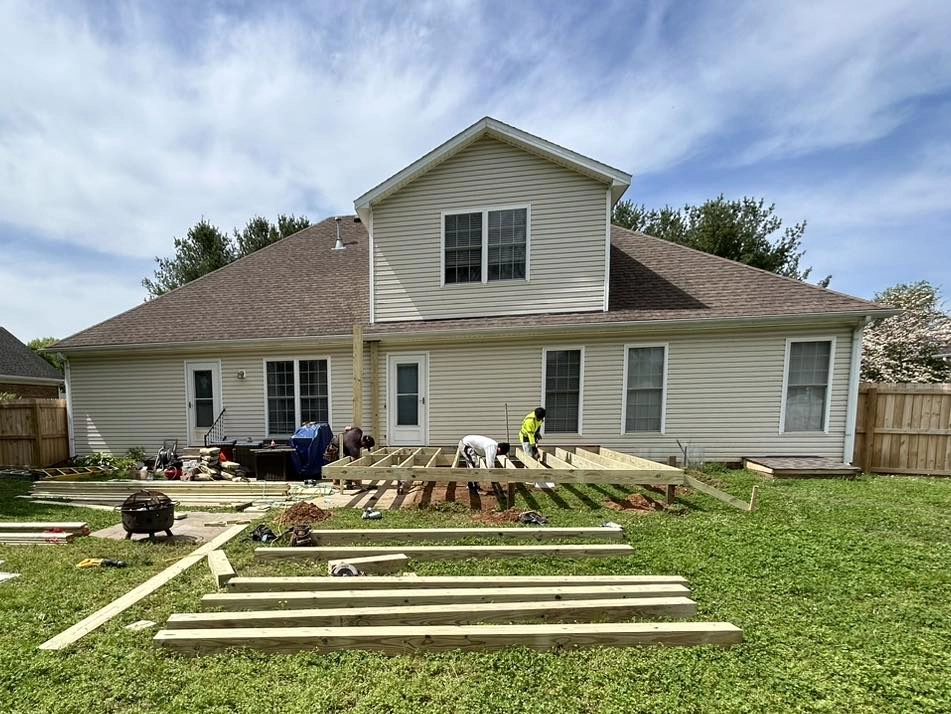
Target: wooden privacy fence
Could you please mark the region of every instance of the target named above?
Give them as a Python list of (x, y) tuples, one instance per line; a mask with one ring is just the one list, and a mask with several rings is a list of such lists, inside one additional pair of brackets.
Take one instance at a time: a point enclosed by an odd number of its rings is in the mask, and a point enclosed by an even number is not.
[(861, 385), (858, 406), (856, 437), (853, 463), (860, 466), (868, 473), (909, 474), (951, 476), (951, 384), (882, 384), (866, 383)]
[(69, 457), (68, 421), (66, 401), (55, 399), (24, 399), (0, 402), (0, 466), (25, 466), (44, 467), (61, 462)]

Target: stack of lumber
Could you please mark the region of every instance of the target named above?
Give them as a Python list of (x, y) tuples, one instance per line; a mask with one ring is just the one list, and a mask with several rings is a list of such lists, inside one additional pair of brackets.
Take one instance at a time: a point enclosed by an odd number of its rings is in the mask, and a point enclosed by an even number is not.
[(199, 473), (198, 478), (202, 480), (221, 480), (222, 478), (219, 462), (220, 452), (220, 448), (214, 447), (212, 448), (201, 448), (199, 451)]
[[(631, 622), (650, 619), (679, 620), (696, 616), (696, 605), (684, 578), (677, 576), (619, 575), (583, 576), (421, 576), (411, 575), (245, 577), (229, 575), (224, 592), (204, 595), (202, 612), (173, 614), (154, 640), (161, 647), (184, 653), (210, 653), (236, 647), (282, 652), (365, 649), (394, 655), (455, 649), (485, 651), (523, 645), (537, 650), (605, 646), (734, 644), (742, 641), (742, 630), (727, 622)], [(286, 551), (321, 560), (401, 553), (412, 558), (456, 558), (525, 555), (567, 556), (624, 555), (633, 551), (624, 544), (591, 545), (410, 546), (364, 547), (349, 545), (256, 549), (257, 558), (291, 557)], [(312, 532), (318, 543), (363, 543), (379, 540), (439, 541), (473, 535), (518, 539), (557, 529), (417, 529), (368, 529)], [(567, 530), (594, 531), (609, 538), (620, 537), (620, 528)], [(567, 537), (563, 532), (548, 537)]]
[(0, 522), (0, 544), (61, 544), (70, 542), (79, 536), (89, 534), (88, 524), (84, 522)]
[(62, 501), (79, 505), (95, 505), (118, 506), (131, 494), (139, 490), (156, 490), (164, 493), (181, 506), (212, 507), (238, 507), (264, 500), (276, 501), (285, 500), (289, 485), (285, 482), (225, 482), (163, 481), (118, 480), (97, 482), (40, 481), (33, 484), (30, 497), (36, 500)]

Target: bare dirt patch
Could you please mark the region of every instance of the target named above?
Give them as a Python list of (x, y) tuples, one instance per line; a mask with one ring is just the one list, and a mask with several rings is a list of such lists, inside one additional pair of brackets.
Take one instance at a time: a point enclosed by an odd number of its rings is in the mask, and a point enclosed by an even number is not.
[(477, 523), (488, 525), (501, 525), (518, 522), (521, 511), (511, 508), (503, 511), (479, 512), (472, 514), (472, 520)]
[(277, 524), (281, 526), (288, 527), (300, 524), (310, 524), (319, 523), (331, 517), (332, 512), (320, 508), (315, 504), (307, 502), (300, 502), (283, 511), (275, 520)]
[(663, 511), (666, 510), (665, 505), (659, 501), (653, 499), (638, 493), (634, 493), (623, 499), (605, 501), (603, 505), (605, 508), (618, 511), (632, 511), (644, 513)]

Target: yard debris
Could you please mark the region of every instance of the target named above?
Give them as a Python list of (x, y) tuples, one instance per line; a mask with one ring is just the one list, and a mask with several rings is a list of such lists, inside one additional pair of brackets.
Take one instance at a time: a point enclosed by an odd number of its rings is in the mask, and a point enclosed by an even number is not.
[(547, 525), (547, 520), (539, 511), (527, 511), (519, 514), (518, 521), (523, 524), (528, 525)]
[(21, 575), (18, 573), (0, 572), (0, 583), (10, 580), (15, 579)]
[(140, 620), (125, 626), (125, 629), (130, 631), (137, 632), (145, 630), (154, 627), (156, 624), (156, 622), (149, 620)]
[(510, 508), (503, 511), (496, 511), (476, 512), (472, 514), (472, 520), (476, 522), (488, 525), (501, 525), (501, 524), (518, 522), (521, 512), (514, 508)]
[(382, 512), (374, 510), (368, 505), (364, 510), (362, 514), (362, 520), (381, 520), (383, 516)]
[(75, 567), (80, 568), (111, 567), (119, 568), (125, 568), (127, 565), (125, 561), (101, 558), (86, 558), (78, 563)]
[(283, 511), (275, 520), (278, 525), (286, 527), (301, 524), (306, 524), (319, 523), (330, 517), (333, 513), (322, 509), (313, 503), (307, 502), (299, 502)]
[(638, 493), (634, 493), (622, 500), (615, 500), (613, 499), (603, 502), (604, 507), (613, 510), (622, 511), (626, 511), (630, 510), (645, 513), (649, 512), (664, 511), (666, 508), (664, 504), (660, 502)]

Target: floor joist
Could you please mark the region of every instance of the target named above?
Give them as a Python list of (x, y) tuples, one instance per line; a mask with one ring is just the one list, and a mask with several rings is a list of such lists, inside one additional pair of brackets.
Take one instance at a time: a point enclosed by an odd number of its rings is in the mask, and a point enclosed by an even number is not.
[(475, 624), (480, 623), (602, 621), (623, 621), (638, 618), (664, 617), (670, 619), (683, 619), (696, 616), (696, 602), (683, 596), (637, 598), (494, 603), (467, 603), (374, 607), (353, 607), (283, 610), (209, 612), (174, 614), (168, 620), (167, 629), (258, 627), (329, 627), (447, 625)]
[(336, 560), (358, 557), (402, 553), (416, 560), (432, 560), (480, 558), (533, 557), (563, 557), (567, 558), (627, 556), (635, 552), (631, 546), (623, 544), (585, 544), (581, 545), (521, 545), (451, 546), (369, 546), (261, 547), (255, 549), (255, 558), (263, 560)]
[(228, 592), (316, 591), (343, 590), (454, 588), (480, 588), (539, 587), (667, 584), (687, 585), (686, 579), (680, 576), (630, 575), (534, 576), (530, 575), (512, 576), (419, 576), (414, 574), (404, 576), (378, 577), (370, 576), (355, 578), (335, 578), (320, 576), (253, 577), (239, 576), (231, 579), (228, 584)]
[(206, 594), (202, 599), (203, 609), (249, 610), (355, 606), (401, 606), (431, 604), (527, 602), (603, 599), (622, 599), (652, 597), (689, 596), (690, 591), (686, 586), (677, 584), (637, 584), (631, 585), (489, 588), (401, 589), (263, 592), (240, 593), (230, 592)]
[[(349, 564), (355, 568), (361, 573), (371, 573), (381, 574), (398, 572), (407, 566), (409, 559), (405, 554), (399, 553), (398, 554), (380, 555), (333, 560), (328, 562), (328, 574), (332, 574), (334, 567), (340, 564)], [(341, 576), (337, 579), (351, 580), (353, 576)]]
[(715, 645), (728, 646), (742, 642), (742, 631), (728, 622), (683, 622), (679, 623), (610, 623), (543, 625), (475, 625), (408, 627), (349, 627), (259, 628), (160, 630), (153, 640), (160, 646), (181, 653), (208, 653), (236, 647), (248, 647), (271, 652), (315, 651), (321, 653), (356, 649), (376, 651), (391, 655), (412, 654), (424, 651), (470, 650), (485, 651), (502, 649), (514, 645), (541, 651), (578, 647), (661, 645), (668, 646)]

